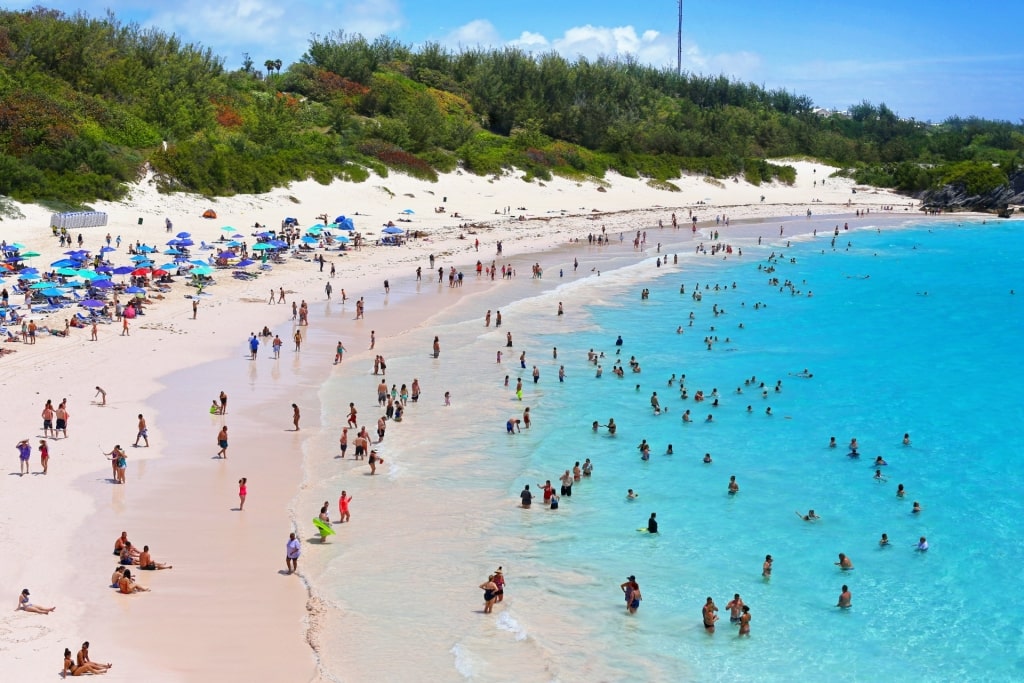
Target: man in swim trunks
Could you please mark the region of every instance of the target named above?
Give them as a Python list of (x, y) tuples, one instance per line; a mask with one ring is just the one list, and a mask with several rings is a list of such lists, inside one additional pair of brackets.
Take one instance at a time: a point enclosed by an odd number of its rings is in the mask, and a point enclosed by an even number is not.
[(225, 424), (220, 430), (217, 437), (217, 443), (220, 448), (217, 455), (222, 458), (227, 458), (226, 451), (228, 444), (228, 428)]
[(139, 556), (138, 561), (139, 569), (144, 570), (157, 570), (172, 569), (172, 566), (164, 563), (157, 563), (153, 561), (148, 545), (144, 545), (142, 553)]
[(148, 430), (146, 422), (142, 414), (138, 414), (138, 431), (136, 440), (134, 444), (137, 448), (140, 437), (145, 441), (145, 446), (149, 448), (148, 435)]
[(55, 412), (50, 401), (47, 401), (42, 412), (43, 426), (44, 437), (49, 436), (56, 438), (56, 432), (53, 427), (53, 421)]
[(65, 438), (67, 438), (67, 422), (69, 418), (69, 414), (66, 408), (66, 398), (59, 405), (55, 413), (56, 421), (55, 419), (54, 438), (57, 438), (57, 432), (63, 432)]
[(731, 601), (725, 606), (730, 612), (730, 622), (734, 624), (740, 623), (743, 610), (745, 606), (738, 592)]

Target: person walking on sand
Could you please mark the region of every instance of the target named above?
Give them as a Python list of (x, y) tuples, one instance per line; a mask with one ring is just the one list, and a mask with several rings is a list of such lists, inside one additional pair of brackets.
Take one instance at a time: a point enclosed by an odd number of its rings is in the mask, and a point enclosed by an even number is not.
[(272, 345), (275, 360), (280, 358), (281, 347), (283, 346), (283, 342), (280, 338), (279, 335), (275, 335)]
[(29, 473), (29, 463), (31, 455), (31, 447), (28, 439), (24, 439), (16, 444), (16, 448), (19, 452), (20, 470), (20, 476)]
[(99, 405), (104, 406), (106, 405), (106, 391), (99, 386), (96, 386), (97, 394), (95, 395), (101, 398)]
[(98, 341), (98, 325), (97, 321), (93, 320), (91, 327), (91, 332), (90, 341)]
[(251, 333), (250, 337), (248, 341), (250, 350), (250, 360), (256, 360), (258, 350), (259, 346), (259, 341), (255, 334), (256, 333)]
[(220, 448), (217, 454), (218, 457), (225, 459), (228, 457), (226, 453), (228, 446), (228, 428), (225, 424), (221, 428), (217, 436), (217, 443)]
[(130, 336), (129, 327), (128, 317), (123, 315), (122, 318), (122, 331), (121, 336)]
[(278, 298), (277, 303), (282, 304), (286, 303), (285, 296), (285, 292), (282, 286), (279, 289), (279, 294)]
[(299, 424), (301, 415), (300, 414), (300, 410), (296, 403), (292, 403), (293, 413), (293, 419), (294, 431), (299, 431), (300, 429)]
[(440, 349), (439, 337), (435, 335), (433, 342), (433, 358), (437, 359), (439, 357)]
[[(197, 298), (196, 300), (195, 297), (192, 302), (193, 321), (197, 318), (197, 312), (199, 303)], [(95, 327), (95, 322), (94, 325)]]
[(146, 421), (142, 414), (138, 414), (138, 430), (136, 440), (133, 446), (138, 447), (138, 443), (140, 438), (145, 441), (145, 447), (149, 447), (148, 436), (148, 430)]
[(330, 300), (333, 289), (333, 288), (330, 282), (328, 282), (325, 286), (325, 292), (328, 300)]
[(342, 362), (344, 353), (346, 349), (341, 341), (339, 340), (336, 347), (336, 354), (334, 360), (334, 364), (338, 364)]
[(30, 613), (41, 614), (47, 615), (56, 609), (56, 607), (45, 607), (34, 605), (31, 602), (29, 589), (25, 587), (19, 596), (18, 603), (15, 611), (22, 611)]
[(302, 337), (301, 330), (297, 329), (294, 334), (295, 352), (299, 352), (301, 348), (302, 341)]
[(238, 510), (241, 511), (244, 509), (244, 504), (246, 499), (247, 493), (247, 478), (243, 477), (238, 482), (239, 488), (238, 493), (240, 502)]
[(295, 533), (290, 533), (289, 540), (286, 545), (286, 560), (287, 574), (294, 574), (297, 570), (297, 566), (301, 551), (301, 545)]

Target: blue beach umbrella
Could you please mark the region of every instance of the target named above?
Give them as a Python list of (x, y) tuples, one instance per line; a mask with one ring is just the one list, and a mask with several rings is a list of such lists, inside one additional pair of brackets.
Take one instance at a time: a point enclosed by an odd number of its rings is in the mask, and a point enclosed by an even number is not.
[(70, 259), (61, 259), (52, 263), (51, 262), (51, 267), (57, 267), (61, 268), (74, 266), (76, 262)]
[(334, 238), (335, 241), (341, 243), (347, 243), (350, 241), (349, 238), (343, 235), (339, 235)]
[(143, 253), (152, 253), (157, 251), (155, 247), (152, 247), (148, 245), (143, 245), (137, 250)]
[(175, 236), (178, 238), (188, 238), (192, 235), (188, 232), (180, 232)]
[(66, 295), (63, 291), (50, 287), (52, 288), (44, 289), (41, 292), (44, 296), (49, 297), (62, 297)]
[(250, 248), (254, 251), (258, 251), (271, 250), (275, 248), (271, 245), (267, 243), (257, 243)]
[(237, 267), (245, 268), (254, 264), (255, 261), (248, 259), (243, 259), (236, 264)]
[(130, 273), (136, 268), (129, 266), (120, 266), (113, 269), (113, 274), (118, 275), (125, 275)]
[(383, 229), (382, 232), (388, 234), (393, 234), (395, 235), (404, 233), (404, 230), (395, 226), (388, 226)]
[(177, 269), (178, 265), (175, 263), (166, 263), (159, 266), (159, 268), (164, 270), (168, 270), (168, 271)]
[(222, 259), (231, 259), (238, 258), (238, 255), (231, 251), (221, 251), (217, 256), (217, 258)]
[(60, 267), (55, 272), (60, 275), (73, 277), (78, 275), (78, 271), (74, 268), (68, 267)]
[(195, 245), (193, 240), (189, 239), (182, 239), (178, 241), (178, 246), (186, 247)]
[(411, 215), (415, 213), (412, 209), (405, 208), (401, 213), (408, 215)]
[(102, 308), (105, 304), (104, 302), (99, 300), (93, 299), (88, 299), (80, 302), (81, 307), (92, 308)]
[(30, 289), (38, 290), (50, 288), (54, 286), (52, 282), (38, 282), (30, 285)]
[(130, 260), (134, 262), (137, 262), (149, 260), (149, 257), (141, 254), (136, 254), (131, 257)]
[(106, 253), (116, 251), (116, 247), (106, 246), (102, 246), (100, 249), (100, 253)]
[(318, 238), (310, 236), (301, 237), (301, 241), (306, 244), (316, 244), (319, 242)]
[(138, 294), (139, 293), (144, 293), (145, 291), (142, 287), (131, 286), (127, 287), (125, 291), (128, 293)]
[(93, 287), (100, 289), (109, 289), (115, 287), (112, 281), (108, 279), (104, 279), (102, 280), (95, 280), (89, 284)]

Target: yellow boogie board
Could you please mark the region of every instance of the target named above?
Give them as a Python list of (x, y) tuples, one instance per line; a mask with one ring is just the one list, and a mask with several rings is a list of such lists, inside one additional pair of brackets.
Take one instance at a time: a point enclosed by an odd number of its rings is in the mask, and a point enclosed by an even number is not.
[(320, 533), (325, 536), (334, 535), (335, 531), (328, 525), (319, 518), (314, 518), (312, 521), (317, 528)]

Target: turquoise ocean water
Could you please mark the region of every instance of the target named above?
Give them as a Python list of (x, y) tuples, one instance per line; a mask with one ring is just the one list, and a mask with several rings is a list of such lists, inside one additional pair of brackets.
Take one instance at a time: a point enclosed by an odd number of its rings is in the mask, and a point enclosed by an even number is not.
[[(464, 310), (432, 322), (430, 333), (441, 331), (445, 353), (465, 360), (455, 367), (424, 366), (430, 334), (388, 360), (400, 383), (420, 375), (425, 394), (408, 419), (429, 413), (437, 433), (405, 440), (399, 427), (389, 430), (390, 486), (434, 498), (487, 499), (487, 508), (464, 510), (457, 539), (434, 531), (437, 549), (473, 547), (476, 575), (503, 563), (509, 576), (509, 599), (494, 620), (460, 615), (431, 637), (450, 646), (451, 679), (508, 680), (488, 662), (544, 659), (543, 680), (827, 680), (1021, 680), (1024, 676), (1024, 634), (1014, 608), (1024, 529), (1021, 336), (1024, 331), (1024, 224), (1018, 221), (957, 226), (922, 221), (901, 228), (842, 232), (832, 250), (828, 237), (744, 247), (743, 258), (680, 258), (680, 265), (655, 268), (652, 260), (526, 298), (504, 311), (506, 326), (487, 330)], [(595, 462), (595, 475), (579, 483), (558, 512), (514, 508), (522, 486), (552, 479), (584, 457)], [(739, 640), (724, 607), (735, 592), (752, 608), (751, 636)], [(637, 615), (625, 616), (618, 584), (635, 573), (645, 599)], [(637, 357), (643, 372), (612, 376), (616, 335), (622, 335), (621, 358)], [(712, 595), (723, 617), (713, 637), (701, 627), (701, 605)], [(510, 438), (504, 420), (530, 405), (534, 428)], [(331, 391), (324, 411), (339, 415), (351, 392)], [(524, 379), (524, 403), (502, 387), (504, 374)], [(443, 559), (419, 558), (421, 581), (442, 570)], [(585, 356), (591, 347), (606, 354), (600, 380)], [(693, 392), (718, 390), (720, 407), (692, 401)], [(360, 597), (338, 585), (335, 599), (358, 610)], [(620, 426), (614, 438), (589, 426), (610, 417)], [(844, 582), (853, 593), (853, 609), (834, 607)], [(661, 534), (637, 533), (657, 511)], [(451, 386), (456, 410), (440, 408), (440, 394)], [(775, 557), (772, 580), (761, 579), (764, 555)], [(667, 379), (686, 374), (687, 401)], [(767, 283), (771, 277), (792, 281), (799, 295)], [(793, 513), (811, 508), (823, 519), (807, 524)], [(845, 573), (833, 565), (842, 551), (856, 567)], [(644, 438), (652, 445), (650, 460), (641, 461), (636, 446)], [(668, 412), (655, 416), (649, 404), (654, 390)], [(879, 483), (872, 463), (879, 454), (888, 462)], [(769, 389), (767, 398), (743, 380), (755, 377)], [(853, 436), (859, 441), (861, 458), (846, 456)], [(739, 495), (727, 496), (729, 475), (737, 476)], [(514, 349), (503, 348), (506, 328), (517, 338)], [(912, 547), (926, 535), (931, 549), (921, 554)], [(680, 414), (689, 407), (695, 422), (683, 425)], [(555, 319), (557, 301), (565, 301), (567, 314)], [(568, 381), (557, 383), (558, 365), (565, 365)], [(540, 384), (529, 378), (534, 364), (542, 371)], [(518, 354), (526, 349), (527, 369), (519, 369)], [(691, 242), (662, 251), (693, 251)], [(627, 487), (639, 492), (638, 500), (626, 501)], [(374, 379), (363, 378), (366, 401)], [(703, 339), (719, 337), (709, 352)], [(690, 297), (698, 282), (704, 298)], [(877, 545), (884, 531), (892, 546)], [(806, 367), (814, 378), (793, 376)]]

